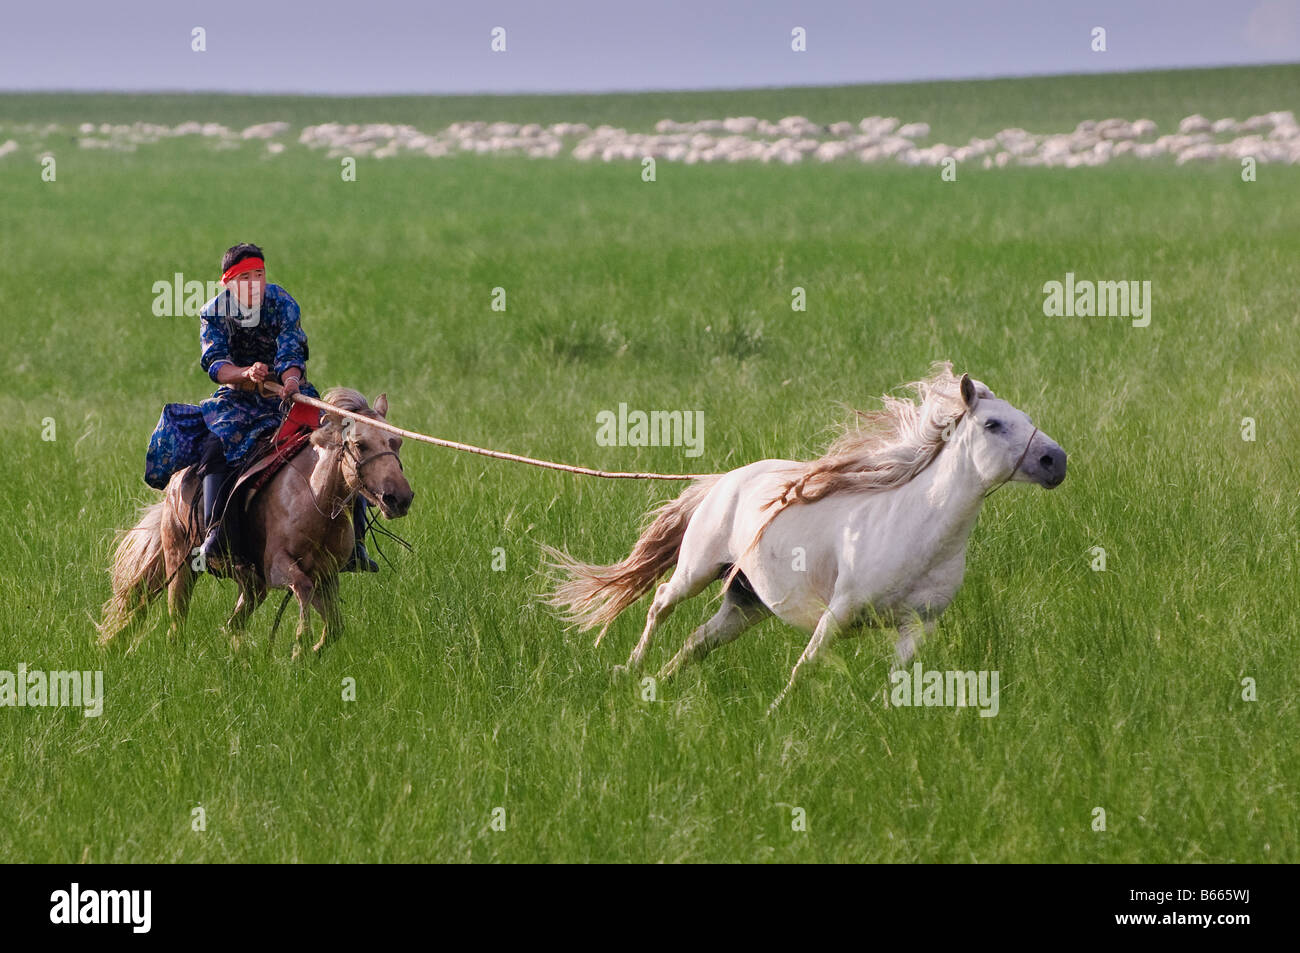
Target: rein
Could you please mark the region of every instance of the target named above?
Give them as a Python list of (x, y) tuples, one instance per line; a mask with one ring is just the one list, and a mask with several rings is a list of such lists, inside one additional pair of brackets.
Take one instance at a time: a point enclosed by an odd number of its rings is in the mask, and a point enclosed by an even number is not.
[[(348, 418), (409, 439), (455, 450), (566, 472), (609, 479), (645, 479), (679, 481), (688, 481), (715, 474), (666, 474), (646, 472), (628, 472), (608, 471), (542, 460), (501, 451), (497, 451), (435, 437), (397, 427), (379, 419), (358, 414), (300, 393), (294, 393), (290, 399), (342, 417)], [(283, 396), (283, 387), (267, 379), (261, 386), (272, 395)], [(363, 461), (360, 465), (370, 462), (374, 456)]]

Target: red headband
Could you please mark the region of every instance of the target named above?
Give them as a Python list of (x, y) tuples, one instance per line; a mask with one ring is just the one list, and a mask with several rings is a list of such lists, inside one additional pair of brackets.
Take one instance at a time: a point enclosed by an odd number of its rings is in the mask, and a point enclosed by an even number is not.
[(223, 272), (221, 280), (223, 284), (229, 283), (234, 278), (241, 274), (253, 270), (265, 268), (264, 260), (260, 257), (250, 257), (241, 260)]

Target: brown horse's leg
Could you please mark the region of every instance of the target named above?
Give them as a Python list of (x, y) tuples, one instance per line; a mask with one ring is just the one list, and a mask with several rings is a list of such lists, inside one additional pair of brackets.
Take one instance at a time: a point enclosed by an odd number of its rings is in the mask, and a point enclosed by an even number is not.
[(175, 642), (183, 632), (196, 575), (191, 563), (189, 540), (176, 526), (166, 527), (167, 515), (164, 519), (163, 543), (168, 584), (169, 641)]
[(342, 618), (338, 602), (339, 583), (337, 574), (331, 574), (318, 583), (313, 600), (313, 605), (321, 616), (324, 622), (320, 639), (313, 647), (313, 651), (319, 655), (326, 643), (327, 637), (337, 641), (342, 631)]
[(192, 593), (195, 575), (187, 560), (182, 560), (178, 570), (172, 578), (168, 586), (168, 608), (170, 620), (169, 631), (169, 640), (175, 642), (182, 632), (187, 616), (190, 598)]
[[(293, 555), (282, 549), (275, 552), (268, 561), (269, 567), (265, 575), (265, 586), (276, 588), (289, 588), (297, 599), (299, 607), (299, 619), (295, 635), (295, 641), (292, 658), (296, 660), (302, 655), (302, 636), (309, 628), (311, 606), (315, 587), (312, 580), (302, 569)], [(271, 647), (268, 639), (268, 653)]]
[(185, 497), (183, 478), (179, 484), (172, 484), (166, 496), (160, 531), (168, 589), (169, 640), (176, 641), (183, 630), (197, 573), (192, 562), (195, 541), (188, 532), (192, 500)]
[(240, 594), (233, 612), (226, 625), (230, 631), (233, 651), (238, 651), (241, 639), (250, 616), (261, 604), (266, 596), (265, 586), (259, 581), (241, 577), (239, 581)]
[(310, 633), (310, 613), (315, 591), (315, 587), (311, 579), (295, 565), (291, 570), (290, 587), (299, 602), (299, 619), (295, 634), (292, 656), (295, 661), (302, 656), (302, 641), (304, 633)]

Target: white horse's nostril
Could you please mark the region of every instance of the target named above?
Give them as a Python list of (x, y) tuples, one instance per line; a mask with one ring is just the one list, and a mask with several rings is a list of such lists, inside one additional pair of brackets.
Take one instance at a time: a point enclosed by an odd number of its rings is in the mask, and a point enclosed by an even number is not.
[(1046, 469), (1052, 469), (1055, 464), (1055, 459), (1050, 455), (1045, 455), (1040, 458), (1040, 464)]

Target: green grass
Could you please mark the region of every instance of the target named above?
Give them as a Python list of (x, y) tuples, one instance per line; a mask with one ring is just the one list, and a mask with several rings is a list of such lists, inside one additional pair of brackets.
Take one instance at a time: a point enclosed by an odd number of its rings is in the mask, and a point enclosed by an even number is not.
[[(958, 181), (895, 166), (660, 166), (657, 183), (641, 183), (639, 165), (491, 159), (361, 161), (357, 183), (342, 183), (336, 162), (297, 147), (264, 161), (258, 145), (218, 154), (195, 142), (168, 142), (123, 155), (59, 150), (58, 182), (44, 184), (30, 159), (0, 159), (6, 381), (1, 398), (0, 669), (104, 669), (106, 712), (0, 708), (0, 858), (43, 861), (1296, 861), (1298, 524), (1295, 395), (1300, 169), (1264, 166), (1252, 185), (1233, 166), (1119, 162), (1095, 170), (961, 169)], [(880, 632), (842, 643), (771, 721), (762, 717), (804, 645), (799, 633), (769, 621), (643, 702), (636, 684), (612, 676), (643, 624), (643, 605), (619, 621), (601, 649), (565, 631), (539, 604), (541, 541), (609, 561), (627, 553), (643, 510), (676, 487), (594, 481), (409, 444), (402, 454), (417, 500), (397, 529), (417, 551), (392, 555), (399, 571), (342, 582), (348, 631), (318, 662), (290, 663), (287, 626), (267, 654), (274, 596), (236, 656), (219, 628), (234, 601), (233, 583), (202, 580), (184, 642), (170, 645), (156, 610), (135, 653), (93, 647), (91, 620), (106, 595), (112, 535), (151, 494), (141, 481), (146, 440), (164, 402), (205, 397), (194, 319), (152, 317), (152, 283), (176, 272), (215, 278), (221, 249), (249, 237), (267, 247), (272, 276), (303, 304), (314, 381), (389, 392), (394, 422), (433, 434), (552, 459), (617, 469), (722, 470), (762, 457), (814, 454), (842, 414), (947, 357), (1023, 409), (1071, 454), (1070, 478), (1054, 493), (1014, 484), (991, 498), (972, 537), (965, 586), (920, 657), (927, 667), (1001, 671), (1001, 711), (883, 708), (890, 639)], [(332, 113), (326, 101), (95, 97), (0, 97), (10, 120), (322, 120), (572, 119), (633, 125), (665, 115), (787, 114), (833, 119), (892, 113), (968, 133), (1011, 125), (1070, 128), (1082, 118), (1237, 114), (1296, 107), (1291, 68), (860, 89), (536, 100), (377, 101)], [(1043, 317), (1041, 286), (1064, 276), (1153, 281), (1153, 323)], [(597, 446), (595, 414), (618, 405), (705, 411), (705, 453)], [(650, 655), (653, 672), (710, 610), (704, 597), (678, 609)], [(792, 286), (808, 289), (808, 313), (790, 312)], [(1108, 572), (1090, 572), (1091, 547), (1106, 547)], [(489, 310), (492, 287), (507, 288), (508, 312)], [(808, 832), (791, 831), (791, 806), (807, 810)], [(1257, 680), (1259, 701), (1241, 701), (1241, 678)], [(495, 806), (507, 808), (507, 831), (488, 828)], [(190, 830), (193, 807), (206, 808), (207, 832)], [(1257, 441), (1240, 439), (1242, 417), (1257, 420)], [(490, 571), (494, 546), (506, 549), (507, 571)], [(1107, 810), (1106, 833), (1089, 828), (1096, 806)], [(57, 440), (39, 439), (44, 417), (56, 419)], [(357, 679), (357, 702), (340, 700), (347, 677)]]

